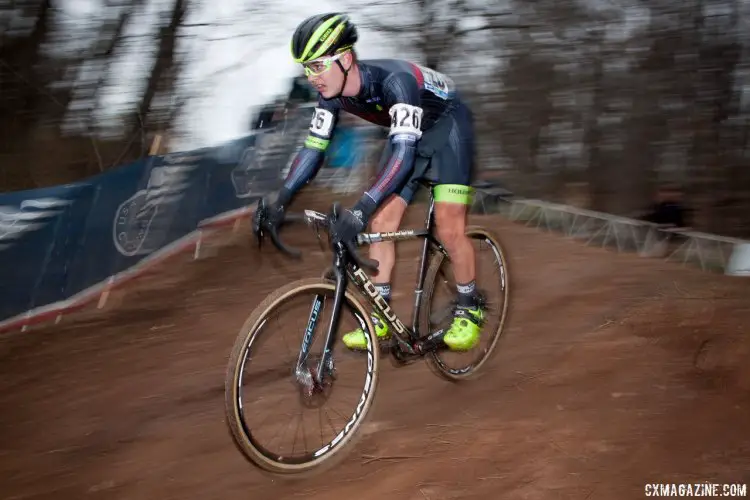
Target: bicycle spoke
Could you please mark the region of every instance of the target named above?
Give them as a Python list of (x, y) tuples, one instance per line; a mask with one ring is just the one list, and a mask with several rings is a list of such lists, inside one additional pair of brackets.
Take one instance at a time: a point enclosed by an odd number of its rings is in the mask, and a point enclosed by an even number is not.
[[(369, 359), (353, 356), (335, 364), (336, 378), (329, 376), (330, 364), (326, 363), (319, 375), (326, 335), (319, 335), (319, 325), (330, 325), (332, 311), (322, 306), (333, 302), (335, 284), (320, 279), (308, 279), (293, 283), (271, 295), (254, 313), (258, 320), (248, 319), (249, 329), (240, 335), (230, 360), (234, 369), (227, 372), (227, 421), (240, 448), (255, 464), (277, 472), (294, 472), (309, 469), (345, 449), (369, 410), (377, 377), (377, 344), (374, 333), (368, 329), (371, 345)], [(335, 334), (362, 326), (357, 317), (367, 318), (368, 312), (347, 294), (339, 318), (340, 325)], [(319, 426), (320, 446), (315, 443), (315, 430), (311, 435), (305, 427)], [(281, 359), (285, 362), (272, 366), (263, 366), (263, 362)], [(261, 414), (250, 407), (259, 403), (268, 414)], [(270, 405), (266, 396), (269, 392), (280, 397)], [(245, 354), (244, 364), (238, 359), (239, 353)], [(284, 380), (291, 382), (279, 385)]]
[[(298, 412), (298, 421), (295, 430), (293, 438), (292, 447), (292, 455), (294, 455), (296, 442), (297, 442), (297, 435), (300, 428), (300, 424), (303, 420), (303, 416), (302, 412)], [(305, 450), (306, 452), (306, 447)]]
[[(455, 352), (445, 349), (439, 349), (428, 354), (430, 365), (440, 375), (450, 380), (457, 381), (473, 375), (487, 360), (491, 355), (503, 330), (508, 308), (507, 265), (502, 249), (496, 239), (482, 228), (468, 228), (467, 232), (475, 246), (479, 247), (475, 252), (477, 267), (476, 277), (478, 289), (483, 300), (484, 319), (481, 328), (480, 344), (465, 352)], [(425, 313), (422, 320), (429, 331), (434, 332), (443, 327), (448, 327), (447, 322), (456, 303), (455, 296), (455, 284), (452, 279), (451, 259), (436, 257), (428, 271), (429, 281), (424, 287), (431, 289), (425, 295)], [(492, 272), (479, 266), (484, 263), (492, 263)], [(445, 294), (451, 299), (446, 300)]]

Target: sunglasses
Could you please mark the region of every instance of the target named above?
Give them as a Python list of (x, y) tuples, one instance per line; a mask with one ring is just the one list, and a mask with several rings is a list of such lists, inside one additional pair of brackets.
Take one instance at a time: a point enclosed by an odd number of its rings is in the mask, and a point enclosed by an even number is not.
[(347, 52), (342, 52), (333, 56), (323, 57), (303, 64), (304, 72), (306, 76), (318, 76), (330, 70), (334, 61), (339, 59)]

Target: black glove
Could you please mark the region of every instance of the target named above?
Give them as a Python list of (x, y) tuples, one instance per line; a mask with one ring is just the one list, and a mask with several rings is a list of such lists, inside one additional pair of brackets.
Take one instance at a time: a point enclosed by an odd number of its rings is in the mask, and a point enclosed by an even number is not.
[(356, 243), (357, 235), (363, 231), (365, 227), (363, 220), (350, 210), (346, 209), (340, 211), (337, 217), (330, 228), (330, 233), (331, 241), (335, 243), (338, 242), (346, 244), (351, 243)]
[(284, 218), (285, 211), (285, 207), (276, 203), (268, 204), (264, 197), (258, 204), (253, 220), (253, 233), (258, 239), (260, 236), (260, 231), (268, 231), (277, 230)]

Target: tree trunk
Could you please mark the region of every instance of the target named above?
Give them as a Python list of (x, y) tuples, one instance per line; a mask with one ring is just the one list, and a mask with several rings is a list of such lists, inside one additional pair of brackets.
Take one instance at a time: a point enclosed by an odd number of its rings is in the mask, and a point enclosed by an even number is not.
[[(170, 21), (168, 25), (162, 27), (160, 31), (158, 51), (143, 95), (135, 113), (131, 120), (131, 128), (129, 136), (134, 137), (140, 134), (141, 138), (146, 138), (150, 123), (149, 119), (152, 103), (158, 91), (163, 85), (163, 80), (169, 77), (174, 64), (174, 56), (177, 34), (186, 14), (187, 0), (175, 0)], [(146, 145), (143, 140), (135, 140), (135, 144), (138, 152), (137, 157), (144, 155)]]

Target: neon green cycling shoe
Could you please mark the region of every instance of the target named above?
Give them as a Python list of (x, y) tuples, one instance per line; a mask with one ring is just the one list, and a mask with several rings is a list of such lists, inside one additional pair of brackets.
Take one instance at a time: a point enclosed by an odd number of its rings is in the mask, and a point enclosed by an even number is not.
[[(342, 336), (342, 341), (349, 349), (358, 350), (365, 350), (367, 345), (364, 331), (360, 328), (359, 328)], [(378, 340), (387, 340), (390, 336), (389, 328), (377, 313), (372, 313), (371, 319), (375, 328), (375, 332)]]
[(457, 307), (454, 314), (454, 318), (451, 326), (443, 337), (443, 341), (451, 351), (468, 351), (475, 347), (480, 339), (481, 327), (484, 317), (484, 311), (479, 307), (471, 308)]

